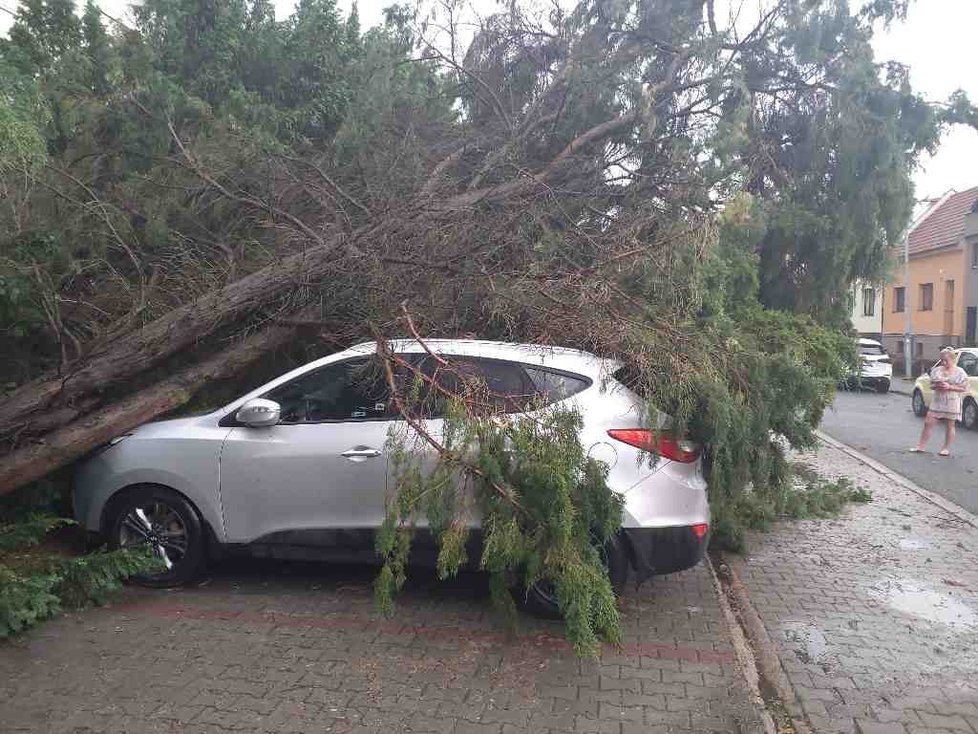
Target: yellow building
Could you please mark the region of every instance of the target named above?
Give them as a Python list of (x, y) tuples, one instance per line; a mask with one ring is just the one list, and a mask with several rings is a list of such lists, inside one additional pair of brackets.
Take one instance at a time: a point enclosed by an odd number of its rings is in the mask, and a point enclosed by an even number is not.
[(913, 361), (919, 371), (921, 364), (935, 361), (940, 348), (945, 345), (975, 345), (978, 305), (978, 186), (961, 192), (950, 192), (934, 203), (912, 226), (907, 235), (909, 252), (909, 282), (905, 282), (902, 247), (894, 254), (898, 262), (885, 289), (882, 327), (884, 347), (895, 356), (895, 367), (902, 367), (906, 333), (912, 334)]

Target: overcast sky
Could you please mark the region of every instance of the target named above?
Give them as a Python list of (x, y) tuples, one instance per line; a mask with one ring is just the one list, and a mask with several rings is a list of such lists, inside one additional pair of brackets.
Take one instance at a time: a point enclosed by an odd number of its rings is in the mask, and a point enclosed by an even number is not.
[[(972, 101), (978, 101), (978, 75), (971, 57), (978, 20), (978, 0), (917, 0), (912, 5), (906, 22), (894, 25), (888, 32), (877, 35), (874, 45), (878, 59), (899, 61), (909, 66), (913, 87), (931, 101), (942, 101), (956, 89), (965, 89)], [(946, 133), (936, 156), (925, 158), (914, 175), (917, 199), (937, 196), (952, 188), (960, 190), (978, 185), (978, 131), (958, 126)], [(382, 8), (389, 4), (388, 0), (358, 0), (358, 9), (363, 27), (369, 27), (382, 21)], [(103, 10), (123, 19), (131, 0), (100, 0)], [(278, 17), (286, 17), (294, 7), (295, 0), (274, 0)], [(475, 0), (475, 4), (491, 12), (499, 3), (495, 0)], [(0, 12), (0, 33), (10, 25), (10, 15)], [(14, 11), (17, 0), (0, 0), (0, 7)], [(353, 0), (338, 0), (339, 7), (347, 12)], [(742, 0), (749, 4), (757, 0)]]

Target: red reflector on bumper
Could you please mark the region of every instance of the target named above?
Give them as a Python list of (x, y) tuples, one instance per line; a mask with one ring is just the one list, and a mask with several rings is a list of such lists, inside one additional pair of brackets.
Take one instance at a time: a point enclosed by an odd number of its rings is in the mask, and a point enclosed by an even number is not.
[(702, 540), (705, 536), (709, 529), (709, 525), (706, 523), (701, 523), (690, 526), (698, 540)]

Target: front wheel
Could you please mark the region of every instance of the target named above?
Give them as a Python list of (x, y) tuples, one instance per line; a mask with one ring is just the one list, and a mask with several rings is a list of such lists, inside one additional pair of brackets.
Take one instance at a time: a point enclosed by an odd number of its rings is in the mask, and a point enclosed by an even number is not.
[(978, 429), (978, 403), (973, 399), (967, 398), (964, 403), (962, 413), (962, 423), (964, 427), (970, 430), (974, 430)]
[(912, 398), (912, 406), (914, 414), (919, 417), (925, 417), (927, 410), (927, 408), (920, 390), (915, 388)]
[(205, 537), (202, 523), (196, 509), (181, 495), (167, 488), (154, 485), (144, 485), (130, 490), (115, 504), (109, 539), (110, 546), (116, 548), (131, 548), (147, 545), (162, 563), (163, 567), (158, 573), (134, 576), (132, 580), (143, 585), (157, 587), (174, 586), (189, 582), (198, 576), (205, 559)]
[[(538, 581), (526, 589), (521, 588), (512, 590), (517, 602), (527, 611), (536, 616), (549, 619), (558, 619), (562, 617), (555, 589), (550, 581)], [(627, 581), (629, 561), (621, 540), (615, 536), (601, 552), (612, 588), (617, 598), (622, 595)]]

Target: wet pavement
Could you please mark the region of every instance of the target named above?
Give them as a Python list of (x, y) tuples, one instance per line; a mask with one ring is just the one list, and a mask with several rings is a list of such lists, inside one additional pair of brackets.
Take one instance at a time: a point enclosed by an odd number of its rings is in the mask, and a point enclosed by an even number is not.
[(836, 519), (778, 524), (772, 533), (751, 538), (751, 548), (740, 573), (814, 732), (860, 732), (864, 734), (978, 732), (978, 557), (978, 530), (892, 481), (841, 451), (824, 445), (816, 454), (803, 454), (803, 461), (827, 477), (847, 477), (873, 492), (873, 502), (852, 506)]
[(826, 412), (820, 428), (831, 436), (868, 455), (927, 489), (940, 494), (973, 513), (978, 513), (978, 431), (969, 431), (958, 426), (953, 457), (946, 458), (936, 456), (943, 438), (943, 426), (936, 427), (927, 454), (911, 454), (906, 450), (917, 443), (923, 421), (914, 415), (910, 407), (910, 397), (892, 392), (885, 395), (868, 392), (851, 392), (839, 391), (833, 406)]
[(513, 630), (491, 609), (485, 577), (469, 573), (451, 582), (438, 583), (431, 573), (413, 573), (392, 619), (380, 618), (373, 610), (371, 587), (374, 569), (309, 564), (257, 563), (250, 567), (222, 568), (200, 588), (165, 591), (131, 589), (109, 607), (67, 615), (0, 647), (0, 732), (338, 732), (426, 732), (498, 734), (561, 732), (640, 734), (755, 732), (760, 724), (739, 671), (708, 570), (702, 566), (626, 592), (621, 603), (624, 643), (620, 649), (606, 647), (598, 659), (579, 660), (565, 642), (561, 624), (521, 616)]

